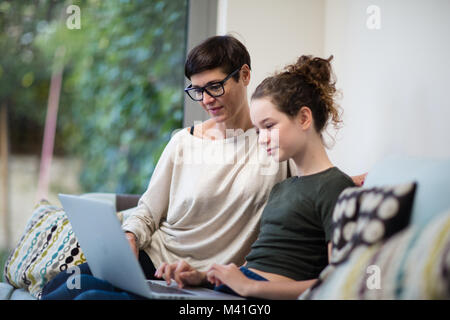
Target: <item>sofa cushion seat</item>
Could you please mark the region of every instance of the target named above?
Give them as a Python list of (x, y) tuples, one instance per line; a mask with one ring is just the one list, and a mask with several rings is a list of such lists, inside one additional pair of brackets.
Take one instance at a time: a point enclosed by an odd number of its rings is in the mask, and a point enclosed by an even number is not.
[(10, 298), (12, 294), (15, 289), (14, 287), (7, 283), (2, 283), (4, 282), (0, 283), (0, 300), (10, 300)]

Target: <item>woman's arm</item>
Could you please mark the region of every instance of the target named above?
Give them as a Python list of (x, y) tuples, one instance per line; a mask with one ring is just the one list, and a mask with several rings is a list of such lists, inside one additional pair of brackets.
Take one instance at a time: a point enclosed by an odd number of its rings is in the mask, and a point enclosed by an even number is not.
[(361, 187), (364, 185), (365, 180), (368, 173), (365, 173), (357, 176), (353, 176), (351, 177), (353, 181), (356, 186)]
[(135, 235), (135, 245), (137, 249), (144, 248), (150, 244), (152, 235), (159, 227), (161, 223), (165, 218), (169, 204), (169, 198), (172, 181), (172, 173), (174, 169), (174, 163), (173, 159), (179, 140), (175, 135), (169, 142), (165, 148), (154, 170), (150, 181), (146, 191), (139, 200), (136, 208), (128, 218), (123, 222), (122, 229), (126, 232), (131, 233)]

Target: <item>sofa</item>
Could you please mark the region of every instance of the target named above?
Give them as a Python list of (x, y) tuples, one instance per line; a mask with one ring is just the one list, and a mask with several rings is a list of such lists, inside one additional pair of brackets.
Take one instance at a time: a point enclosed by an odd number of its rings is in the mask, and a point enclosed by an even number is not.
[[(315, 286), (301, 295), (300, 299), (450, 299), (450, 208), (450, 160), (436, 160), (432, 159), (392, 156), (377, 163), (369, 172), (362, 188), (355, 188), (357, 192), (364, 190), (378, 190), (389, 187), (414, 182), (414, 191), (410, 207), (406, 208), (408, 215), (402, 226), (391, 230), (391, 235), (372, 244), (356, 246), (347, 256), (346, 260), (336, 265), (331, 264), (324, 270)], [(115, 203), (119, 219), (123, 221), (136, 205), (139, 197), (134, 195), (96, 194), (86, 194), (85, 196)], [(3, 281), (0, 285), (0, 299), (36, 299), (36, 288), (17, 288)], [(39, 219), (30, 218), (31, 223), (26, 230), (31, 230), (42, 217), (49, 215), (49, 204), (44, 204), (35, 214)], [(63, 226), (61, 212), (57, 212), (54, 219)], [(74, 260), (61, 253), (61, 257)], [(71, 249), (77, 244), (73, 240)], [(62, 230), (60, 240), (64, 235)], [(48, 226), (46, 236), (50, 230)], [(70, 236), (70, 229), (66, 238)], [(51, 230), (56, 229), (56, 225)]]
[[(450, 299), (450, 159), (444, 160), (395, 156), (390, 156), (376, 164), (368, 173), (363, 188), (366, 192), (372, 190), (381, 190), (387, 186), (399, 186), (414, 182), (416, 187), (411, 208), (408, 208), (410, 216), (405, 226), (396, 230), (387, 238), (368, 245), (354, 246), (344, 261), (333, 266), (333, 261), (322, 273), (319, 278), (319, 285), (301, 295), (299, 299), (336, 300), (365, 299), (408, 300)], [(338, 231), (336, 227), (332, 235), (337, 237)], [(350, 244), (359, 237), (354, 234)], [(339, 199), (334, 211), (339, 211)], [(361, 216), (355, 218), (361, 221)], [(344, 191), (340, 198), (345, 196)]]

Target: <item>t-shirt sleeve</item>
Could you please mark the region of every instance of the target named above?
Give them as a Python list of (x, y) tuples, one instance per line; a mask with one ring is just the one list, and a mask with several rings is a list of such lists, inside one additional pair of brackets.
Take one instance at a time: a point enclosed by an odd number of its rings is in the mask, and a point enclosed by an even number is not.
[(335, 205), (342, 191), (347, 188), (354, 186), (353, 181), (348, 177), (337, 177), (327, 182), (326, 185), (322, 186), (322, 192), (318, 193), (321, 195), (320, 204), (320, 212), (322, 224), (325, 232), (325, 239), (327, 243), (331, 241), (332, 237), (333, 230), (332, 225), (332, 217)]

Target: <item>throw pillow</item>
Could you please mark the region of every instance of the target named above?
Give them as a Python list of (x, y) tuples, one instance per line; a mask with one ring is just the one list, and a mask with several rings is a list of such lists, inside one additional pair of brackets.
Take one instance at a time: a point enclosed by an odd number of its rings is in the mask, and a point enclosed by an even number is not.
[(409, 223), (416, 186), (415, 182), (391, 186), (387, 186), (368, 188), (361, 188), (357, 187), (345, 189), (340, 195), (335, 206), (332, 217), (333, 228), (332, 245), (332, 250), (330, 264), (321, 273), (318, 279), (310, 289), (301, 296), (306, 299), (311, 296), (313, 291), (316, 291), (329, 276), (334, 273), (336, 267), (348, 260), (354, 251), (359, 248), (373, 246), (386, 240), (406, 227)]
[(41, 200), (35, 208), (27, 224), (24, 232), (18, 244), (9, 257), (4, 269), (5, 279), (12, 285), (17, 288), (23, 288), (36, 298), (40, 298), (41, 292), (46, 283), (58, 274), (65, 271), (71, 267), (86, 262), (86, 259), (74, 234), (71, 226), (65, 213), (62, 208), (52, 205), (47, 200)]
[(330, 262), (335, 265), (339, 264), (346, 260), (354, 249), (359, 245), (369, 246), (385, 240), (401, 230), (409, 224), (416, 186), (415, 182), (391, 186), (387, 186), (368, 188), (351, 188), (344, 190), (338, 199), (333, 215), (333, 236), (332, 240), (333, 244), (332, 256)]

